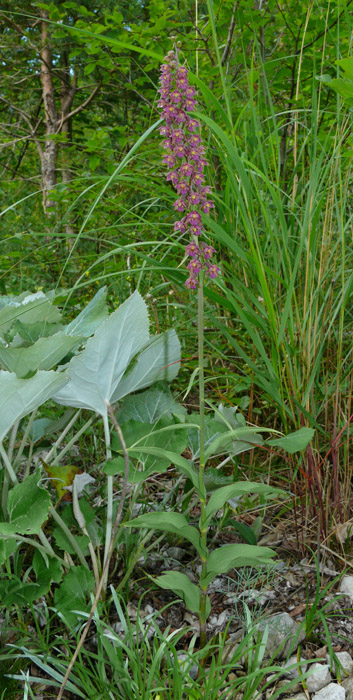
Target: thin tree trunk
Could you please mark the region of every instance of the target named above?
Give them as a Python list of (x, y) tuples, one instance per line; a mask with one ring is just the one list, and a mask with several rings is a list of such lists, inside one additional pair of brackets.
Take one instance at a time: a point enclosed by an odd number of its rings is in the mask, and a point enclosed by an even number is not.
[(49, 41), (48, 26), (46, 21), (48, 18), (48, 13), (42, 9), (41, 14), (42, 21), (41, 26), (41, 72), (42, 91), (45, 115), (45, 139), (44, 148), (41, 157), (41, 164), (43, 195), (43, 204), (44, 210), (47, 215), (52, 215), (56, 210), (56, 203), (52, 198), (52, 193), (56, 185), (57, 145), (55, 138), (57, 127), (57, 114), (55, 100), (55, 94), (52, 73), (52, 56)]

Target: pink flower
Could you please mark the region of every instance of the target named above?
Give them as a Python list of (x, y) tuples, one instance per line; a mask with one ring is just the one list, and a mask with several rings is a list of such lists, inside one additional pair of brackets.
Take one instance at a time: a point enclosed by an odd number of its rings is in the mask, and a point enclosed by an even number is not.
[(199, 259), (195, 258), (196, 259), (191, 260), (187, 267), (192, 273), (197, 274), (203, 269), (203, 265)]
[(213, 208), (214, 208), (214, 204), (212, 201), (208, 200), (207, 200), (203, 203), (202, 208), (205, 213), (209, 213), (210, 209)]
[(186, 163), (182, 165), (180, 169), (180, 174), (183, 178), (185, 176), (187, 177), (192, 175), (194, 171), (193, 167), (190, 163)]
[(186, 204), (184, 200), (183, 199), (179, 199), (174, 202), (174, 205), (173, 205), (176, 211), (183, 212), (186, 208)]
[(215, 253), (215, 249), (212, 246), (202, 243), (202, 253), (204, 257), (204, 258), (209, 259)]
[(190, 223), (194, 225), (200, 225), (201, 227), (201, 216), (199, 212), (194, 210), (188, 213), (186, 218), (188, 223)]
[(218, 276), (220, 272), (220, 268), (214, 264), (213, 264), (209, 266), (206, 272), (206, 274), (209, 278), (213, 279)]
[(198, 245), (195, 244), (197, 243), (191, 242), (186, 246), (185, 250), (186, 254), (191, 257), (196, 257), (200, 255), (200, 249)]
[(174, 186), (175, 186), (178, 184), (179, 180), (179, 175), (178, 171), (174, 170), (176, 171), (170, 171), (168, 172), (166, 177), (167, 181), (171, 181)]
[(200, 203), (201, 202), (201, 198), (200, 194), (196, 192), (192, 192), (189, 197), (188, 201), (188, 205), (190, 206), (194, 206)]
[(188, 279), (186, 280), (185, 285), (187, 289), (193, 289), (197, 288), (198, 284), (198, 282), (196, 278), (194, 276), (190, 275)]
[(190, 189), (188, 184), (184, 182), (180, 182), (180, 183), (176, 185), (176, 189), (178, 193), (186, 196), (189, 192), (189, 188)]
[(185, 216), (184, 218), (174, 223), (174, 231), (180, 231), (181, 233), (185, 233), (187, 226), (186, 228)]

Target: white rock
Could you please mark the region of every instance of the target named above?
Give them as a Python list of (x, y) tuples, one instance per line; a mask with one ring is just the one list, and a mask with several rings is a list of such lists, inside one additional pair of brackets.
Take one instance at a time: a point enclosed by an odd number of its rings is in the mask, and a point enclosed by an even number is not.
[(341, 582), (339, 591), (344, 594), (351, 598), (352, 602), (353, 600), (353, 576), (344, 576)]
[(309, 674), (306, 680), (308, 692), (314, 692), (318, 691), (329, 684), (332, 679), (331, 678), (329, 667), (327, 664), (314, 663), (309, 669), (310, 675)]
[(192, 663), (192, 660), (189, 655), (178, 651), (177, 653), (178, 661), (183, 670), (187, 672), (194, 681), (198, 675), (198, 666)]
[(257, 629), (263, 631), (268, 626), (269, 630), (265, 656), (267, 657), (285, 658), (290, 651), (295, 651), (300, 643), (305, 637), (305, 633), (303, 629), (299, 630), (299, 625), (292, 619), (288, 613), (278, 613), (271, 616), (263, 620), (257, 625)]
[(350, 691), (352, 694), (352, 699), (353, 697), (353, 676), (352, 676), (348, 678), (347, 678), (342, 681), (342, 685), (345, 689), (347, 694), (347, 699)]
[[(350, 654), (345, 651), (340, 652), (336, 652), (337, 658), (343, 668), (343, 672), (341, 669), (341, 676), (344, 672), (348, 675), (353, 673), (353, 660)], [(332, 671), (336, 675), (336, 664), (334, 661)], [(327, 653), (326, 657), (328, 665), (330, 662), (330, 658)]]
[(346, 700), (346, 695), (345, 690), (342, 686), (335, 683), (330, 683), (324, 687), (312, 696), (312, 700)]
[[(301, 671), (299, 671), (299, 667), (297, 657), (296, 655), (292, 655), (288, 660), (282, 667), (285, 674), (288, 678), (292, 679), (297, 678), (302, 674), (306, 672), (307, 668), (307, 663), (300, 661), (300, 667)], [(294, 667), (287, 671), (287, 667), (292, 667), (290, 666)]]

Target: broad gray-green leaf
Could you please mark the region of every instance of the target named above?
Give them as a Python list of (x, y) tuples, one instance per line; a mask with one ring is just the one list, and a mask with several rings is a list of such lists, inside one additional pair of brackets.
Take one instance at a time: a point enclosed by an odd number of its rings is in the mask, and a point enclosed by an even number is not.
[(283, 437), (277, 439), (273, 439), (266, 442), (266, 444), (277, 447), (280, 447), (290, 454), (300, 451), (304, 450), (312, 439), (315, 433), (315, 429), (304, 427)]
[[(187, 445), (187, 437), (184, 425), (175, 423), (167, 417), (161, 417), (156, 425), (153, 426), (149, 423), (141, 423), (137, 421), (129, 421), (124, 424), (124, 437), (128, 452), (138, 459), (145, 469), (151, 473), (151, 470), (156, 471), (161, 473), (167, 469), (170, 464), (168, 457), (162, 457), (162, 452), (165, 446), (172, 452), (181, 454), (185, 449)], [(158, 458), (149, 454), (144, 452), (144, 446), (156, 447), (160, 448), (161, 452)], [(112, 448), (119, 453), (121, 450), (120, 440), (115, 433), (112, 439)], [(133, 454), (130, 448), (137, 448)]]
[(215, 454), (223, 454), (224, 452), (228, 452), (233, 455), (239, 454), (247, 450), (252, 449), (257, 445), (262, 444), (263, 440), (259, 433), (266, 430), (262, 428), (246, 427), (240, 427), (233, 430), (228, 430), (220, 435), (216, 436), (208, 446), (205, 451), (205, 457), (206, 459)]
[(60, 322), (61, 318), (61, 314), (58, 308), (52, 305), (47, 295), (42, 292), (38, 292), (33, 294), (27, 294), (23, 299), (15, 297), (6, 303), (0, 310), (0, 335), (3, 336), (9, 329), (15, 320), (19, 319), (24, 323), (34, 323), (38, 321), (52, 323)]
[(158, 388), (151, 388), (136, 395), (126, 396), (121, 403), (117, 416), (117, 420), (121, 426), (125, 423), (130, 420), (153, 424), (162, 416), (172, 418), (173, 414), (185, 414), (186, 410), (183, 406), (174, 400), (168, 386), (162, 389)]
[(48, 492), (44, 489), (38, 486), (39, 472), (27, 478), (22, 482), (14, 486), (10, 491), (8, 497), (7, 507), (9, 523), (16, 532), (23, 535), (32, 534), (38, 534), (42, 525), (47, 518), (51, 505), (51, 500)]
[(36, 342), (39, 338), (51, 336), (63, 329), (63, 323), (49, 323), (46, 321), (38, 321), (34, 323), (24, 323), (17, 319), (12, 326), (11, 333), (14, 337), (10, 344), (10, 347), (26, 347)]
[(201, 591), (195, 584), (191, 582), (187, 575), (177, 571), (170, 571), (152, 579), (158, 586), (164, 589), (171, 590), (183, 600), (190, 611), (196, 613), (200, 613)]
[(166, 512), (151, 512), (140, 516), (123, 524), (126, 527), (132, 527), (152, 529), (175, 533), (180, 537), (187, 539), (194, 545), (200, 555), (204, 557), (205, 553), (201, 541), (200, 534), (196, 529), (189, 525), (184, 515), (180, 513)]
[(200, 582), (203, 585), (209, 584), (211, 580), (221, 573), (225, 573), (231, 569), (239, 567), (250, 566), (257, 568), (264, 565), (269, 565), (273, 563), (272, 560), (276, 553), (268, 547), (262, 547), (257, 545), (239, 544), (229, 544), (221, 547), (211, 552), (208, 557), (207, 564), (207, 573), (205, 579)]
[(65, 334), (70, 335), (90, 337), (96, 331), (109, 314), (108, 308), (106, 303), (107, 287), (102, 287), (84, 309), (80, 312), (78, 316), (65, 327)]
[(122, 380), (116, 388), (112, 396), (112, 402), (116, 402), (128, 394), (144, 388), (157, 381), (172, 381), (178, 373), (180, 365), (180, 344), (177, 335), (173, 329), (151, 339), (147, 347), (144, 348), (137, 358), (131, 369), (128, 370)]
[(8, 370), (15, 373), (17, 377), (24, 378), (29, 375), (34, 373), (38, 370), (50, 370), (62, 360), (66, 355), (83, 342), (84, 337), (68, 337), (62, 330), (54, 335), (37, 340), (34, 344), (29, 347), (13, 348), (14, 347), (5, 348), (0, 345), (0, 363)]
[(206, 522), (209, 523), (214, 513), (223, 507), (225, 503), (231, 499), (250, 493), (259, 493), (273, 496), (286, 493), (283, 490), (260, 483), (254, 482), (236, 482), (236, 483), (219, 488), (211, 496), (206, 508), (205, 514), (206, 516)]
[[(198, 492), (199, 486), (199, 480), (198, 473), (194, 466), (190, 462), (180, 455), (170, 452), (170, 451), (155, 447), (144, 447), (143, 452), (147, 455), (151, 455), (161, 459), (168, 459), (169, 464), (173, 464), (182, 474), (191, 480), (194, 487)], [(104, 471), (110, 475), (118, 473), (123, 473), (122, 462), (118, 463), (113, 460), (111, 462), (107, 462)], [(130, 448), (129, 453), (133, 456), (135, 456), (141, 452), (141, 448)], [(107, 466), (114, 463), (113, 467)]]
[(103, 416), (107, 415), (106, 401), (111, 402), (125, 371), (135, 354), (145, 346), (149, 338), (148, 328), (149, 324), (147, 310), (145, 303), (138, 292), (134, 292), (126, 301), (103, 322), (92, 337), (87, 342), (85, 349), (77, 356), (72, 359), (67, 368), (67, 373), (69, 380), (66, 386), (55, 394), (54, 398), (58, 403), (88, 409), (96, 412)]
[[(212, 444), (216, 437), (220, 436), (227, 431), (227, 426), (218, 421), (217, 422), (213, 416), (207, 415), (205, 417), (205, 448), (211, 444)], [(191, 426), (188, 430), (188, 435), (189, 445), (192, 455), (192, 459), (195, 460), (200, 456), (200, 429)], [(199, 425), (200, 419), (198, 414), (193, 413), (188, 416), (187, 420)]]
[(14, 423), (38, 407), (53, 396), (55, 392), (65, 385), (67, 379), (65, 374), (52, 371), (39, 371), (36, 375), (29, 379), (18, 379), (15, 374), (0, 370), (0, 441), (2, 441), (7, 433)]

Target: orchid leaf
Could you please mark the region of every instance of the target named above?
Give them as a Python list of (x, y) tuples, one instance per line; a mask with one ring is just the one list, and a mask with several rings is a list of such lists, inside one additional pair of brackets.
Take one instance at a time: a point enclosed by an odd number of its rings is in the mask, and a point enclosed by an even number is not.
[(166, 512), (150, 512), (142, 515), (128, 522), (124, 523), (124, 527), (133, 527), (160, 530), (177, 534), (179, 537), (187, 539), (191, 542), (202, 557), (206, 554), (202, 545), (199, 532), (193, 527), (189, 525), (184, 515), (180, 513)]

